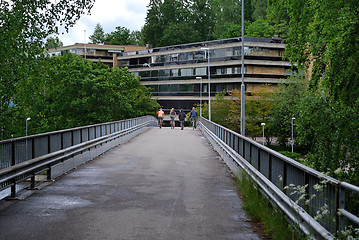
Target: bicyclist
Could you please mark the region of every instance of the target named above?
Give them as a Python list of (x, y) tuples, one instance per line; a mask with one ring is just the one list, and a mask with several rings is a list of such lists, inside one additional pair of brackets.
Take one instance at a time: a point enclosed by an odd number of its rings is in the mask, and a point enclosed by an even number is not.
[(163, 120), (165, 116), (164, 112), (163, 111), (161, 107), (158, 112), (158, 125), (161, 129), (163, 121)]
[(196, 129), (196, 123), (197, 115), (198, 115), (195, 109), (195, 107), (193, 107), (191, 112), (190, 114), (190, 118), (193, 125), (193, 129)]
[(186, 119), (186, 115), (182, 109), (181, 109), (179, 114), (179, 118), (181, 129), (182, 131), (184, 127), (184, 122)]
[(172, 108), (170, 112), (171, 124), (171, 129), (174, 129), (175, 127), (175, 119), (176, 113), (174, 108)]

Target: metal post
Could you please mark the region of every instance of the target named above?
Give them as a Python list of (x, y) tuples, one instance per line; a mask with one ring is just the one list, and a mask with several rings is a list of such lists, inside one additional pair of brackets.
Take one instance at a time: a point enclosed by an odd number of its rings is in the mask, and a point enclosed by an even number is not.
[(265, 144), (265, 140), (264, 127), (266, 124), (265, 123), (261, 123), (261, 124), (263, 128), (263, 146)]
[(197, 77), (195, 78), (200, 80), (200, 117), (202, 117), (202, 77)]
[(210, 78), (210, 49), (208, 48), (201, 48), (202, 50), (206, 50), (208, 54), (207, 53), (208, 63), (208, 97), (209, 95), (208, 103), (208, 107), (209, 119), (207, 120), (211, 121), (211, 95)]
[(84, 36), (85, 48), (84, 57), (86, 60), (86, 51), (87, 53), (86, 44), (86, 30), (84, 30)]
[(291, 125), (292, 129), (291, 134), (292, 132), (291, 139), (291, 149), (293, 153), (294, 150), (294, 132), (293, 134), (294, 130), (294, 126), (293, 128), (295, 118), (293, 117), (291, 120)]
[(244, 0), (242, 0), (242, 39), (242, 66), (241, 68), (242, 72), (242, 76), (241, 93), (241, 135), (245, 136), (245, 94), (244, 75)]
[[(25, 160), (26, 160), (30, 159), (28, 157), (28, 139), (26, 138), (25, 145), (26, 149), (25, 154), (26, 152)], [(28, 132), (28, 121), (32, 119), (31, 118), (27, 118), (26, 121), (26, 136), (27, 138)]]

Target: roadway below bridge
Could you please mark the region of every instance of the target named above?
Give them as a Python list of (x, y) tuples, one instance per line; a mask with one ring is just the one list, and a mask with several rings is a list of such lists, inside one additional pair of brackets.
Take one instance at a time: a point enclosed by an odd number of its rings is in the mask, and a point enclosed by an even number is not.
[(67, 174), (51, 184), (36, 191), (32, 195), (18, 201), (0, 203), (0, 240), (31, 239), (116, 239), (130, 240), (134, 239), (179, 240), (197, 240), (226, 239), (253, 240), (262, 238), (252, 225), (242, 207), (242, 202), (237, 191), (236, 183), (227, 167), (223, 163), (199, 130), (174, 128), (152, 128), (142, 134)]

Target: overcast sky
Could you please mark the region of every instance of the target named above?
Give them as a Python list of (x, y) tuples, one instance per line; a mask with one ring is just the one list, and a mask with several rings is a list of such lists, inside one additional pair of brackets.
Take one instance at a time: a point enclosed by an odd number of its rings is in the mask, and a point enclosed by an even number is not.
[(60, 40), (63, 42), (64, 46), (79, 43), (84, 43), (86, 34), (86, 42), (89, 43), (89, 36), (93, 34), (96, 24), (100, 23), (106, 34), (114, 31), (117, 26), (126, 27), (132, 31), (141, 29), (145, 22), (145, 18), (147, 13), (147, 7), (150, 0), (95, 0), (90, 16), (84, 15), (79, 19), (74, 27), (69, 30), (69, 32), (59, 36)]

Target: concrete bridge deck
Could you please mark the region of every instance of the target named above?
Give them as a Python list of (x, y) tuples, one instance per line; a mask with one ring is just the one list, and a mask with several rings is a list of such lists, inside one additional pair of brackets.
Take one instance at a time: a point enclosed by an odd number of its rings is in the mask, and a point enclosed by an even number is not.
[(228, 170), (199, 131), (186, 128), (182, 131), (178, 128), (153, 128), (127, 142), (62, 177), (50, 185), (39, 190), (30, 196), (20, 201), (0, 203), (0, 239), (62, 239), (157, 239), (161, 240), (174, 239), (204, 239), (208, 240), (215, 239), (262, 239), (253, 228), (241, 206), (241, 200), (237, 193), (235, 181)]

